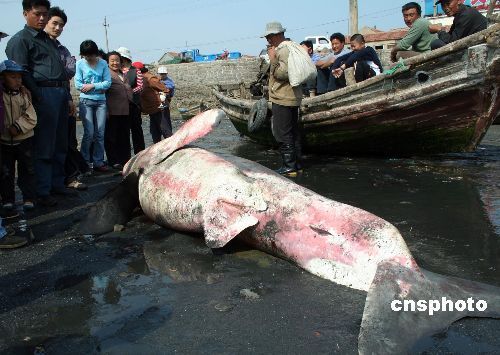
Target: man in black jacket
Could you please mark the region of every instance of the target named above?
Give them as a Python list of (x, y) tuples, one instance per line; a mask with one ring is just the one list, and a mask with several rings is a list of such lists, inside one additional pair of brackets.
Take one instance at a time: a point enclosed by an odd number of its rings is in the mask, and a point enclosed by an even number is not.
[(487, 28), (487, 19), (475, 9), (464, 5), (458, 0), (437, 0), (436, 5), (440, 3), (444, 11), (447, 16), (453, 16), (454, 20), (449, 32), (445, 32), (440, 24), (430, 25), (429, 28), (429, 32), (438, 34), (438, 38), (431, 43), (431, 49), (433, 50), (444, 46), (460, 39), (471, 35)]

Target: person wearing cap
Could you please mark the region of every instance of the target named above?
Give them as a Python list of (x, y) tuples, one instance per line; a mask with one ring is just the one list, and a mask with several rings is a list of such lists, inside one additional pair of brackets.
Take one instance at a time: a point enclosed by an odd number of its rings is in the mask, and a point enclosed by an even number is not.
[(164, 127), (163, 130), (170, 132), (170, 136), (173, 132), (172, 128), (170, 108), (170, 103), (174, 95), (175, 91), (175, 84), (173, 80), (168, 76), (168, 71), (167, 67), (162, 65), (158, 67), (158, 73), (160, 76), (161, 82), (166, 86), (169, 91), (168, 93), (161, 93), (160, 96), (161, 101), (161, 105), (164, 110), (164, 116), (161, 123)]
[[(29, 228), (12, 228), (12, 226), (5, 226), (5, 216), (9, 222), (18, 217), (20, 215), (15, 211), (3, 211), (3, 208), (0, 217), (0, 249), (9, 249), (21, 247), (28, 243), (28, 239), (26, 236), (26, 232), (30, 233), (30, 238), (33, 236)], [(0, 79), (0, 135), (4, 130), (4, 121), (5, 109), (3, 103), (3, 91), (4, 91), (2, 82)], [(0, 40), (8, 36), (6, 33), (0, 31)], [(0, 168), (2, 165), (2, 149), (0, 149)]]
[(142, 121), (140, 103), (140, 99), (143, 86), (143, 77), (141, 71), (132, 66), (132, 58), (130, 50), (125, 47), (119, 47), (116, 51), (122, 56), (122, 71), (126, 76), (133, 92), (133, 99), (129, 106), (130, 115), (130, 129), (134, 154), (136, 154), (145, 149), (144, 135), (142, 128)]
[(279, 145), (279, 149), (282, 159), (282, 166), (276, 171), (280, 174), (292, 177), (296, 176), (301, 169), (300, 162), (300, 136), (298, 120), (299, 118), (299, 108), (302, 97), (302, 86), (292, 87), (289, 81), (288, 74), (288, 63), (289, 51), (286, 46), (281, 45), (285, 40), (284, 34), (285, 30), (279, 22), (271, 22), (266, 25), (264, 36), (268, 42), (268, 53), (270, 61), (269, 92), (269, 99), (272, 103), (272, 133)]
[(53, 206), (58, 203), (51, 194), (68, 194), (64, 183), (65, 177), (65, 162), (68, 146), (68, 82), (64, 64), (61, 60), (56, 44), (44, 30), (47, 23), (50, 6), (50, 0), (22, 0), (23, 12), (26, 22), (26, 26), (9, 40), (6, 49), (7, 58), (14, 61), (27, 71), (23, 76), (23, 84), (31, 91), (33, 102), (38, 118), (38, 123), (35, 128), (34, 141), (34, 152), (37, 187), (36, 187), (39, 203), (46, 206)]
[(33, 143), (34, 129), (37, 123), (37, 116), (30, 97), (26, 92), (21, 90), (22, 86), (22, 74), (26, 71), (12, 60), (6, 60), (0, 63), (0, 79), (4, 88), (3, 97), (5, 108), (4, 121), (0, 136), (0, 147), (2, 158), (0, 184), (0, 194), (2, 198), (2, 206), (4, 210), (13, 210), (15, 206), (15, 190), (16, 162), (18, 175), (18, 184), (22, 193), (24, 209), (33, 209), (36, 196), (36, 187), (33, 157)]
[(431, 50), (431, 42), (438, 37), (434, 34), (430, 34), (429, 27), (430, 23), (428, 20), (421, 17), (422, 10), (420, 5), (415, 2), (410, 2), (402, 6), (403, 19), (406, 25), (410, 28), (408, 32), (391, 51), (391, 61), (396, 62), (399, 58), (403, 58), (403, 59), (418, 55)]
[(166, 121), (166, 113), (161, 101), (160, 94), (169, 94), (169, 89), (161, 82), (160, 78), (150, 73), (143, 63), (134, 61), (133, 66), (141, 70), (143, 77), (143, 90), (141, 94), (141, 107), (142, 111), (150, 116), (150, 132), (154, 143), (158, 143), (162, 138), (166, 138), (172, 135), (172, 132), (168, 130), (168, 125)]
[(435, 4), (441, 4), (443, 10), (447, 16), (454, 17), (453, 23), (449, 31), (449, 32), (444, 31), (444, 27), (439, 24), (429, 25), (429, 29), (430, 33), (437, 33), (438, 38), (431, 42), (431, 49), (437, 49), (458, 40), (483, 30), (487, 29), (487, 19), (478, 11), (474, 8), (465, 5), (459, 0), (438, 0)]

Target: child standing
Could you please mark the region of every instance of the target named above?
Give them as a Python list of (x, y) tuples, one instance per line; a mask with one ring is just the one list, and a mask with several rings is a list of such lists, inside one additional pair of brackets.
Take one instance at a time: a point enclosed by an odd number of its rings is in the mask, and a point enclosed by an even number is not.
[(36, 195), (36, 186), (33, 157), (33, 142), (34, 128), (37, 123), (37, 117), (29, 96), (22, 88), (22, 73), (26, 71), (12, 60), (5, 60), (0, 65), (0, 77), (3, 87), (3, 100), (5, 112), (4, 125), (1, 130), (0, 145), (2, 159), (1, 170), (1, 186), (0, 191), (4, 210), (14, 210), (15, 198), (15, 184), (16, 162), (18, 173), (18, 184), (23, 196), (25, 209), (33, 209)]
[[(99, 57), (99, 50), (95, 42), (87, 40), (80, 44), (80, 54), (83, 58), (76, 63), (75, 87), (81, 92), (80, 97), (80, 117), (82, 121), (84, 129), (84, 133), (81, 144), (81, 153), (91, 168), (97, 171), (104, 172), (109, 170), (104, 161), (104, 140), (107, 111), (105, 91), (109, 89), (111, 85), (111, 77), (107, 62)], [(92, 158), (90, 155), (90, 148), (93, 142), (93, 149)]]

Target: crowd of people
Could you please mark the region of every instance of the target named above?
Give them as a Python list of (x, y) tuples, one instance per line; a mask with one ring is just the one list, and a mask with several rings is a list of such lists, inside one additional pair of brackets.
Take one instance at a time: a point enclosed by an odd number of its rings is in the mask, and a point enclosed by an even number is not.
[[(304, 96), (315, 96), (346, 87), (345, 69), (354, 67), (354, 77), (356, 82), (361, 82), (383, 73), (383, 67), (376, 51), (365, 43), (365, 38), (360, 34), (354, 34), (349, 37), (350, 49), (346, 48), (346, 37), (340, 33), (333, 33), (330, 38), (332, 52), (323, 57), (314, 52), (313, 43), (307, 40), (300, 43), (309, 55), (317, 70), (316, 80), (304, 83), (303, 87), (292, 87), (288, 80), (288, 62), (289, 52), (286, 46), (279, 45), (291, 39), (284, 37), (285, 29), (278, 21), (266, 24), (266, 31), (263, 36), (268, 41), (268, 53), (270, 62), (269, 83), (269, 99), (272, 103), (272, 133), (278, 143), (283, 165), (276, 171), (283, 175), (294, 177), (304, 169), (301, 160), (301, 137), (298, 127), (299, 107)], [(458, 0), (438, 0), (447, 16), (454, 17), (453, 25), (448, 30), (440, 24), (432, 24), (422, 16), (421, 6), (415, 2), (409, 2), (402, 7), (403, 20), (410, 30), (391, 51), (391, 61), (395, 63), (400, 60), (434, 50), (487, 28), (487, 19), (475, 9), (467, 6)]]
[[(31, 210), (37, 207), (52, 207), (58, 204), (57, 196), (74, 195), (88, 187), (80, 180), (83, 175), (93, 171), (100, 173), (122, 170), (124, 164), (130, 159), (132, 150), (136, 154), (145, 148), (141, 114), (150, 114), (150, 132), (155, 143), (173, 134), (169, 107), (176, 88), (165, 67), (158, 68), (159, 76), (153, 75), (142, 62), (132, 62), (131, 51), (123, 47), (105, 54), (92, 39), (81, 42), (78, 61), (58, 40), (68, 20), (66, 13), (58, 7), (51, 7), (49, 0), (23, 0), (22, 5), (26, 26), (8, 41), (6, 49), (7, 60), (0, 63), (0, 194), (2, 206), (0, 221), (0, 248), (15, 248), (27, 244), (34, 237), (25, 220), (20, 220), (15, 191), (16, 180), (22, 195), (22, 209)], [(77, 110), (70, 91), (72, 79), (79, 94), (79, 106), (78, 115), (82, 122), (84, 131), (79, 150), (76, 132)], [(0, 31), (0, 38), (6, 38), (6, 34)]]

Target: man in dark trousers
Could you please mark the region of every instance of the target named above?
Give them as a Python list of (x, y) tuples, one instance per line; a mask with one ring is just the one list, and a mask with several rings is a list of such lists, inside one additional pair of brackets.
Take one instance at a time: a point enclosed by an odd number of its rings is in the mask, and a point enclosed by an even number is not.
[(39, 204), (46, 206), (53, 206), (58, 203), (50, 194), (69, 194), (64, 185), (65, 175), (65, 161), (68, 145), (68, 116), (69, 110), (68, 83), (64, 64), (61, 59), (58, 50), (57, 45), (44, 30), (47, 23), (50, 4), (49, 0), (23, 0), (23, 14), (26, 20), (26, 26), (11, 38), (7, 44), (6, 53), (8, 58), (15, 61), (27, 71), (23, 76), (23, 83), (31, 91), (33, 102), (38, 118), (38, 123), (35, 129), (34, 142), (35, 168), (37, 179), (36, 189)]
[(438, 38), (431, 43), (431, 49), (433, 50), (444, 46), (448, 44), (483, 30), (487, 29), (487, 19), (475, 9), (462, 4), (459, 0), (437, 0), (436, 5), (441, 3), (443, 10), (447, 16), (453, 16), (454, 20), (449, 32), (445, 32), (443, 28), (440, 24), (430, 25), (428, 30), (432, 33), (438, 33)]
[(279, 149), (282, 157), (282, 167), (276, 171), (282, 175), (295, 177), (301, 169), (300, 162), (300, 150), (301, 145), (298, 118), (299, 120), (299, 108), (302, 97), (302, 86), (292, 87), (289, 81), (288, 72), (288, 65), (289, 51), (286, 46), (279, 46), (286, 40), (284, 34), (285, 30), (279, 22), (271, 22), (266, 25), (264, 36), (268, 42), (268, 53), (270, 61), (269, 94), (269, 99), (272, 103), (272, 129), (273, 135), (279, 145)]

